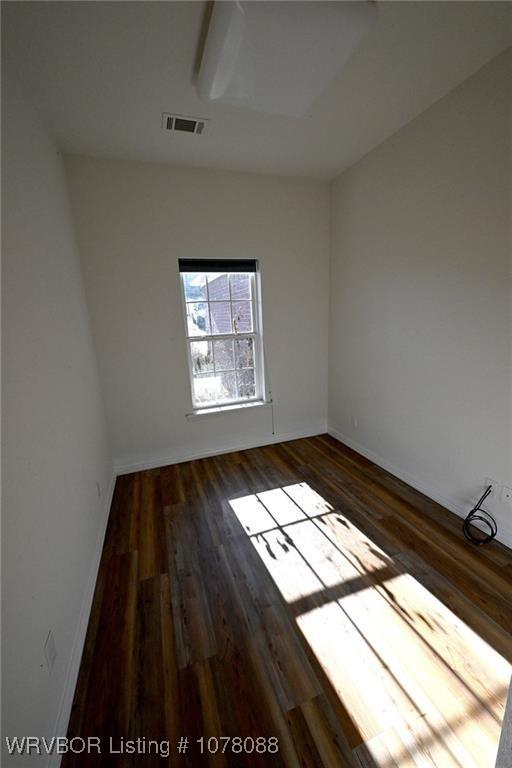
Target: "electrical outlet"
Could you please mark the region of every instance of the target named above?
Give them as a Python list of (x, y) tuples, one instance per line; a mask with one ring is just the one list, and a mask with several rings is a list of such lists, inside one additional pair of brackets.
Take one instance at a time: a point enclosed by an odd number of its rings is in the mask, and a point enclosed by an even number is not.
[(51, 673), (54, 667), (57, 654), (56, 646), (52, 631), (50, 630), (44, 645), (44, 654), (47, 668), (49, 673)]
[(352, 424), (355, 429), (359, 428), (358, 427), (358, 417), (357, 415), (353, 415), (352, 418)]
[(503, 502), (508, 505), (512, 506), (512, 488), (507, 486), (503, 486), (502, 488), (502, 492), (501, 497)]
[(101, 487), (98, 481), (96, 481), (96, 486), (98, 498), (102, 497), (101, 496)]

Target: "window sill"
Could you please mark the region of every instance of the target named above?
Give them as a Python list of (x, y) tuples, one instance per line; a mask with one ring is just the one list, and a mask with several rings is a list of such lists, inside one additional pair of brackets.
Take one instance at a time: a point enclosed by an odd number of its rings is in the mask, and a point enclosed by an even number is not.
[(186, 418), (190, 421), (207, 416), (220, 414), (222, 413), (249, 409), (271, 405), (272, 401), (257, 400), (245, 403), (237, 403), (209, 408), (199, 409), (194, 410), (190, 413), (186, 414)]

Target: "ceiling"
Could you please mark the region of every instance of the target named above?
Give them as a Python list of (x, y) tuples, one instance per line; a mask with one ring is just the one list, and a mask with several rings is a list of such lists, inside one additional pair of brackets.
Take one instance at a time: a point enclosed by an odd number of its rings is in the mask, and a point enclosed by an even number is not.
[[(4, 65), (15, 68), (31, 100), (37, 104), (59, 149), (63, 152), (138, 159), (175, 164), (331, 179), (512, 44), (512, 2), (379, 2), (378, 21), (338, 77), (328, 87), (304, 118), (289, 118), (260, 114), (243, 108), (201, 102), (196, 94), (194, 76), (208, 4), (200, 2), (2, 2)], [(206, 132), (201, 136), (161, 131), (161, 115), (164, 111), (208, 118)]]

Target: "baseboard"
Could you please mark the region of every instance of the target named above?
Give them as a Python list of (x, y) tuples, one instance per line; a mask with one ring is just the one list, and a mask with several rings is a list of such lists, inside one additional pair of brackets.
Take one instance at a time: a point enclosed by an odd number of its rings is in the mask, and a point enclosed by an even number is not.
[(123, 475), (139, 471), (154, 469), (160, 467), (232, 452), (260, 447), (267, 445), (303, 438), (310, 437), (327, 432), (327, 425), (326, 421), (320, 421), (310, 429), (302, 430), (296, 432), (275, 434), (265, 438), (254, 440), (246, 439), (227, 445), (206, 450), (167, 453), (158, 456), (143, 458), (134, 462), (127, 463), (119, 462), (114, 465), (116, 475)]
[[(61, 698), (58, 715), (54, 732), (54, 736), (66, 736), (81, 660), (92, 604), (106, 531), (115, 486), (116, 476), (114, 472), (104, 501), (103, 514), (98, 534), (91, 567), (82, 602), (77, 626), (70, 659), (68, 666), (64, 688)], [(47, 763), (47, 768), (59, 768), (62, 756), (54, 753), (49, 756)]]
[[(456, 499), (447, 497), (434, 486), (424, 482), (401, 468), (396, 466), (356, 441), (336, 428), (329, 424), (327, 432), (333, 437), (382, 468), (403, 481), (434, 501), (445, 507), (460, 517), (465, 518), (468, 512), (470, 502), (462, 503)], [(502, 528), (498, 534), (497, 539), (506, 546), (512, 548), (512, 537), (508, 530)]]

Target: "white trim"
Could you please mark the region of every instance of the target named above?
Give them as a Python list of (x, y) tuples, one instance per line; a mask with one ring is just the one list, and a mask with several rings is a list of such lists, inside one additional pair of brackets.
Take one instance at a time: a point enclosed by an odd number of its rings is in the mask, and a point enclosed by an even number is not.
[(198, 418), (203, 418), (204, 416), (220, 414), (227, 411), (234, 411), (263, 406), (271, 406), (273, 402), (269, 401), (259, 400), (254, 400), (239, 402), (207, 408), (197, 409), (185, 415), (188, 421)]
[[(365, 447), (330, 424), (327, 431), (330, 435), (363, 456), (414, 488), (460, 517), (465, 518), (469, 510), (469, 506), (454, 498), (448, 498), (434, 486), (426, 483), (404, 470), (392, 464), (371, 450)], [(510, 531), (501, 527), (496, 540), (512, 548), (512, 537)]]
[[(65, 736), (67, 732), (78, 676), (89, 620), (106, 531), (117, 476), (113, 472), (107, 493), (104, 501), (102, 517), (99, 527), (95, 549), (92, 559), (92, 563), (82, 601), (72, 649), (65, 680), (64, 688), (61, 697), (58, 714), (54, 731), (54, 736)], [(60, 766), (62, 756), (55, 752), (48, 756), (47, 768), (56, 768)]]
[(254, 440), (244, 440), (222, 447), (217, 447), (206, 450), (188, 451), (177, 451), (171, 454), (163, 454), (156, 457), (144, 458), (128, 463), (115, 463), (114, 467), (117, 475), (121, 475), (158, 468), (165, 466), (242, 450), (246, 450), (267, 445), (314, 436), (327, 433), (327, 425), (325, 421), (321, 421), (311, 428), (295, 432), (271, 435), (271, 437)]

